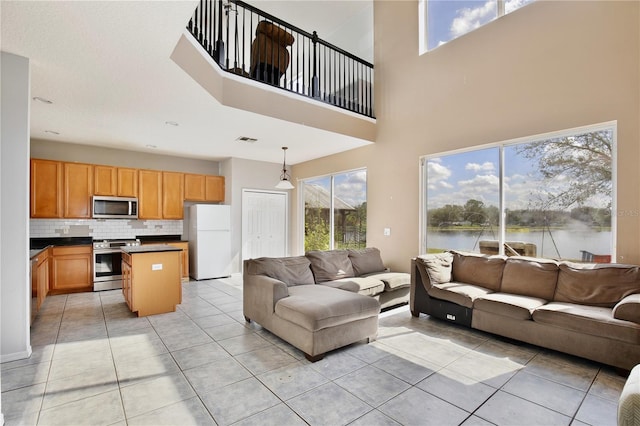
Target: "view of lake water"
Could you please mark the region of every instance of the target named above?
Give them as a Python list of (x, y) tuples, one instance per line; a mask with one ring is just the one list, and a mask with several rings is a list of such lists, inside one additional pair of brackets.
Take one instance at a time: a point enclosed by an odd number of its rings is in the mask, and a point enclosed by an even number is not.
[[(573, 259), (581, 259), (581, 249), (596, 254), (612, 254), (611, 231), (603, 231), (599, 232), (591, 230), (554, 230), (550, 233), (539, 231), (507, 233), (505, 241), (520, 242), (527, 242), (536, 244), (538, 257)], [(437, 231), (429, 230), (427, 237), (427, 248), (432, 249), (451, 249), (467, 251), (479, 251), (478, 241), (498, 240), (498, 232), (483, 231), (481, 236), (479, 231)]]

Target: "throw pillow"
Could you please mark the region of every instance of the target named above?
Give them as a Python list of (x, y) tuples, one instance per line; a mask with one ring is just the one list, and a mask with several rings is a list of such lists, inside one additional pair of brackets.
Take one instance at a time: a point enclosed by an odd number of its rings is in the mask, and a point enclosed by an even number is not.
[(385, 267), (381, 258), (379, 249), (372, 247), (359, 250), (348, 249), (348, 256), (352, 264), (353, 271), (356, 276), (361, 276), (367, 274), (384, 271)]
[(448, 252), (443, 253), (423, 255), (418, 257), (418, 259), (424, 266), (432, 285), (447, 283), (451, 281), (452, 273), (453, 254)]
[(315, 278), (316, 283), (336, 280), (344, 278), (353, 277), (354, 273), (351, 262), (349, 258), (347, 250), (332, 250), (328, 251), (309, 251), (305, 255), (311, 263), (311, 269)]

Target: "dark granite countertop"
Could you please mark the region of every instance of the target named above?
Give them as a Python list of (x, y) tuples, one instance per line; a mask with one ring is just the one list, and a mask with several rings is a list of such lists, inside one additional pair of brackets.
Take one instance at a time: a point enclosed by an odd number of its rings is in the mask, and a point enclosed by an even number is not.
[(182, 249), (172, 246), (164, 244), (152, 244), (154, 245), (131, 246), (121, 248), (122, 252), (130, 254), (143, 253), (159, 252), (178, 251), (182, 251)]
[(85, 245), (89, 245), (93, 243), (93, 237), (42, 237), (38, 238), (30, 238), (30, 250), (41, 250), (49, 246), (62, 246)]
[(181, 235), (140, 235), (135, 238), (139, 239), (142, 244), (152, 243), (177, 242), (188, 242), (187, 240), (183, 240)]

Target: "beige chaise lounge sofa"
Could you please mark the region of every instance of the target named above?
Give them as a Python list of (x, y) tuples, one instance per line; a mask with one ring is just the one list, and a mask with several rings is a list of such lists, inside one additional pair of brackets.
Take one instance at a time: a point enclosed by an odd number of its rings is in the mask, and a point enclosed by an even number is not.
[(423, 313), (455, 323), (585, 358), (627, 370), (640, 363), (640, 267), (632, 265), (610, 264), (585, 264), (521, 257), (490, 256), (452, 251), (444, 253), (424, 255), (412, 260), (410, 306), (413, 317)]
[(410, 275), (405, 273), (392, 273), (385, 269), (377, 249), (368, 248), (363, 250), (340, 250), (307, 252), (306, 256), (250, 259), (244, 261), (243, 284), (243, 307), (245, 319), (257, 323), (304, 352), (309, 360), (316, 361), (322, 358), (325, 352), (365, 339), (372, 340), (377, 336), (378, 318), (382, 301), (387, 306), (408, 301)]

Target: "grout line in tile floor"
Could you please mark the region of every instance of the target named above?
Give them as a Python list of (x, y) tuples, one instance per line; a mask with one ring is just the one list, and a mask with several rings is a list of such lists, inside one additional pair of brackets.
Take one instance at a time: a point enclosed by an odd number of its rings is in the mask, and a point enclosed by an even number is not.
[[(36, 342), (33, 362), (24, 360), (2, 364), (2, 401), (6, 424), (197, 424), (336, 424), (371, 425), (384, 424), (429, 425), (513, 424), (516, 418), (530, 424), (615, 425), (617, 400), (625, 380), (609, 367), (435, 320), (424, 315), (414, 319), (405, 305), (380, 314), (379, 340), (368, 344), (358, 343), (332, 352), (316, 364), (310, 364), (299, 351), (254, 323), (245, 324), (241, 309), (241, 276), (230, 279), (188, 282), (183, 285), (183, 302), (174, 313), (138, 319), (128, 311), (119, 291), (73, 294), (48, 298), (32, 328), (32, 342)], [(105, 384), (93, 377), (104, 365), (115, 380)], [(91, 363), (91, 357), (104, 357), (109, 364)], [(40, 366), (47, 369), (44, 380), (34, 372)], [(81, 406), (99, 405), (100, 409), (88, 413)], [(77, 370), (65, 371), (66, 362), (73, 362)], [(105, 338), (105, 353), (95, 352)]]

